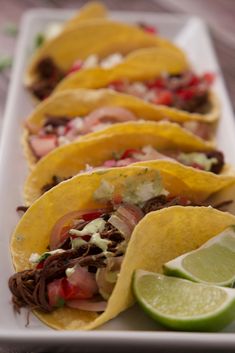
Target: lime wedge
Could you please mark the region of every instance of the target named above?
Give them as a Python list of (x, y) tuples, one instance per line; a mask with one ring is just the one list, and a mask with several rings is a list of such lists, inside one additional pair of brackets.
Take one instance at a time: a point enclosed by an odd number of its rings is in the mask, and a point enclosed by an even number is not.
[(221, 233), (204, 244), (198, 249), (182, 255), (173, 260), (170, 261), (163, 266), (164, 272), (167, 275), (171, 275), (188, 279), (197, 282), (215, 284), (215, 285), (232, 287), (235, 281), (235, 226), (230, 226)]
[(170, 277), (160, 274), (149, 272), (142, 270), (137, 270), (134, 275), (133, 286), (133, 290), (138, 302), (146, 312), (155, 320), (167, 327), (179, 330), (194, 331), (216, 331), (223, 328), (235, 318), (235, 289), (228, 288), (224, 288), (207, 284), (195, 283), (187, 280), (174, 277)]

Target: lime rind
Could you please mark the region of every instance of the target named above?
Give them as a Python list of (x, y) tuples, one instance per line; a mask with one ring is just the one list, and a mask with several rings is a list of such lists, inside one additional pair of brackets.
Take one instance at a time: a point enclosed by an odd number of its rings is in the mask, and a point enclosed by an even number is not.
[[(217, 331), (224, 328), (228, 324), (235, 318), (235, 290), (228, 288), (222, 288), (217, 286), (195, 283), (183, 279), (165, 276), (161, 274), (158, 274), (141, 270), (137, 270), (134, 275), (133, 282), (133, 290), (139, 304), (148, 315), (163, 325), (172, 329), (188, 331)], [(186, 316), (163, 314), (161, 308), (158, 308), (155, 301), (148, 300), (141, 289), (141, 281), (144, 276), (152, 276), (156, 282), (168, 279), (174, 279), (171, 290), (174, 292), (175, 290), (179, 291), (183, 284), (188, 283), (192, 289), (192, 293), (199, 286), (203, 289), (203, 288), (222, 291), (225, 295), (225, 299), (217, 309), (210, 313), (190, 316)], [(182, 305), (182, 300), (186, 294), (182, 290), (177, 301), (177, 305)], [(164, 296), (171, 298), (170, 293), (163, 293)], [(159, 293), (153, 293), (153, 298), (155, 294), (159, 299)], [(189, 312), (191, 310), (188, 306)], [(147, 287), (147, 292), (149, 292)], [(185, 310), (187, 310), (186, 306)]]
[(184, 278), (196, 282), (214, 284), (220, 286), (233, 287), (235, 280), (235, 226), (231, 226), (217, 236), (211, 239), (198, 249), (182, 255), (173, 260), (170, 261), (163, 266), (164, 273), (167, 275)]

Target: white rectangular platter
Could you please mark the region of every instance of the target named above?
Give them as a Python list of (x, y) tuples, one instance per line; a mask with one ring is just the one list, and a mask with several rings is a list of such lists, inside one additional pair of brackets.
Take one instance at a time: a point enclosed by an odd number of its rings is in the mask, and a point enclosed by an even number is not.
[[(25, 327), (26, 319), (26, 313), (16, 316), (13, 312), (7, 284), (8, 278), (13, 273), (9, 249), (10, 236), (19, 218), (15, 211), (16, 207), (23, 203), (22, 194), (23, 183), (27, 174), (27, 169), (20, 142), (22, 123), (32, 108), (32, 101), (22, 85), (23, 73), (34, 42), (35, 35), (43, 30), (48, 23), (62, 21), (72, 15), (72, 11), (50, 10), (32, 10), (25, 16), (22, 22), (20, 37), (15, 55), (15, 61), (9, 93), (1, 140), (0, 173), (0, 222), (1, 226), (0, 249), (0, 266), (1, 270), (0, 283), (1, 292), (0, 297), (0, 352), (24, 352), (28, 351), (39, 352), (51, 350), (55, 352), (69, 351), (94, 352), (103, 352), (127, 350), (131, 352), (156, 351), (163, 348), (165, 352), (189, 350), (197, 351), (203, 347), (208, 352), (216, 347), (223, 349), (223, 352), (235, 346), (235, 323), (231, 325), (223, 332), (210, 334), (174, 332), (170, 332), (158, 326), (136, 307), (131, 308), (98, 330), (90, 332), (57, 332), (49, 329), (31, 315), (29, 327)], [(119, 20), (131, 23), (143, 22), (156, 26), (161, 34), (173, 40), (184, 49), (198, 72), (209, 71), (216, 72), (217, 78), (214, 87), (220, 98), (222, 110), (222, 117), (218, 127), (217, 137), (218, 147), (224, 151), (227, 162), (235, 163), (235, 125), (232, 111), (217, 62), (206, 27), (202, 21), (195, 17), (161, 14), (143, 13), (113, 12), (112, 17)]]

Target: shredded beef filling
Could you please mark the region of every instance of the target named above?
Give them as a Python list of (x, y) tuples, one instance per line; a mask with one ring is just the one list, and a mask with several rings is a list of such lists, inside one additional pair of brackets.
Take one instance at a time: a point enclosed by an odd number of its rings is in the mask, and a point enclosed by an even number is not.
[(67, 268), (78, 264), (81, 266), (91, 266), (100, 267), (104, 266), (104, 260), (105, 258), (103, 254), (89, 255), (79, 257), (77, 249), (73, 250), (70, 250), (57, 254), (49, 256), (46, 260), (42, 269), (27, 270), (17, 273), (10, 277), (9, 282), (9, 287), (13, 295), (12, 300), (15, 310), (19, 313), (20, 308), (26, 306), (33, 310), (37, 309), (46, 312), (50, 312), (54, 309), (49, 304), (47, 294), (47, 284), (54, 280), (65, 276), (65, 272)]
[(35, 96), (40, 100), (42, 100), (48, 97), (51, 93), (57, 84), (65, 75), (65, 74), (55, 63), (52, 58), (48, 57), (46, 57), (41, 60), (38, 64), (36, 70), (38, 78), (36, 82), (31, 85), (30, 89)]
[(51, 182), (46, 184), (41, 188), (41, 192), (44, 193), (48, 191), (52, 188), (61, 183), (61, 182), (69, 179), (73, 177), (72, 176), (70, 177), (65, 178), (57, 176), (58, 175), (53, 175), (52, 178)]
[(191, 206), (196, 205), (189, 201), (187, 199), (187, 203), (186, 204), (185, 200), (178, 196), (170, 199), (166, 196), (165, 195), (161, 195), (156, 197), (155, 197), (145, 202), (144, 207), (143, 205), (142, 209), (145, 215), (146, 214), (150, 212), (159, 210), (165, 208), (178, 205), (185, 206)]
[(217, 159), (217, 163), (213, 163), (210, 171), (216, 174), (219, 174), (222, 170), (224, 166), (224, 156), (222, 152), (218, 151), (213, 151), (207, 152), (205, 153), (208, 158), (213, 159), (211, 158), (215, 158)]

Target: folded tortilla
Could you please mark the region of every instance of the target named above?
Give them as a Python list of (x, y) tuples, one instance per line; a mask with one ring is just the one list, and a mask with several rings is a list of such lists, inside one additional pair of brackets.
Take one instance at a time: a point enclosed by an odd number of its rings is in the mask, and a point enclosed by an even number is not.
[(44, 45), (39, 48), (33, 55), (25, 73), (24, 82), (26, 86), (30, 86), (37, 81), (37, 66), (43, 58), (51, 58), (58, 67), (65, 72), (69, 70), (75, 61), (79, 59), (84, 60), (90, 55), (95, 54), (102, 59), (114, 53), (120, 53), (124, 56), (137, 49), (155, 47), (165, 47), (170, 48), (184, 57), (183, 52), (175, 45), (169, 41), (159, 36), (152, 35), (135, 26), (125, 24), (103, 19), (94, 19), (83, 21), (79, 24), (70, 26), (63, 31), (58, 35), (50, 40), (46, 41)]
[[(113, 154), (123, 152), (129, 149), (140, 149), (148, 144), (160, 152), (165, 151), (196, 152), (204, 152), (213, 150), (213, 145), (205, 141), (182, 128), (179, 125), (167, 122), (160, 122), (158, 123), (141, 121), (143, 122), (129, 122), (121, 124), (115, 124), (106, 129), (104, 134), (102, 131), (92, 134), (93, 138), (83, 140), (64, 145), (55, 149), (39, 161), (32, 170), (25, 183), (24, 193), (25, 197), (25, 202), (30, 205), (42, 194), (42, 188), (51, 182), (53, 176), (55, 175), (62, 179), (71, 177), (85, 170), (87, 165), (94, 167), (101, 167), (105, 161), (113, 159)], [(227, 175), (232, 170), (227, 164), (223, 169), (221, 174)], [(158, 159), (157, 163), (161, 165), (162, 161)]]
[[(181, 123), (189, 121), (195, 121), (213, 123), (218, 114), (219, 109), (217, 99), (213, 95), (214, 108), (212, 112), (206, 116), (203, 116), (199, 114), (190, 114), (184, 111), (180, 111), (180, 115), (176, 109), (163, 106), (151, 104), (135, 97), (115, 92), (111, 90), (95, 90), (80, 89), (76, 90), (67, 90), (54, 95), (53, 95), (38, 105), (27, 118), (26, 122), (34, 125), (37, 127), (42, 127), (47, 115), (54, 117), (64, 116), (72, 119), (76, 117), (84, 117), (94, 110), (98, 108), (106, 106), (117, 107), (122, 107), (129, 110), (142, 120), (158, 121), (168, 119), (175, 122)], [(22, 139), (25, 155), (31, 167), (36, 163), (36, 159), (32, 152), (28, 142), (29, 134), (28, 130), (25, 127)], [(102, 131), (95, 133), (96, 135), (105, 134), (106, 129), (102, 130)], [(82, 139), (89, 138), (94, 135), (88, 134), (90, 135), (83, 136)]]
[[(107, 309), (101, 314), (92, 313), (64, 307), (47, 314), (40, 312), (35, 312), (38, 318), (50, 327), (68, 330), (92, 329), (108, 321), (133, 304), (134, 300), (131, 290), (131, 283), (133, 271), (139, 268), (152, 271), (161, 271), (161, 267), (164, 263), (185, 252), (193, 250), (230, 225), (235, 223), (235, 216), (217, 211), (211, 208), (199, 207), (189, 207), (173, 206), (173, 207), (150, 213), (139, 222), (133, 233), (127, 249), (117, 282), (108, 303)], [(32, 253), (44, 253), (47, 249), (51, 230), (57, 220), (68, 212), (76, 210), (95, 209), (105, 205), (93, 198), (94, 192), (104, 180), (113, 186), (115, 191), (120, 192), (127, 177), (138, 178), (139, 182), (149, 180), (155, 176), (158, 169), (164, 186), (171, 194), (183, 195), (193, 200), (201, 200), (228, 185), (235, 180), (215, 176), (206, 180), (203, 173), (192, 171), (182, 175), (183, 170), (179, 171), (171, 167), (153, 169), (146, 167), (127, 167), (100, 171), (89, 174), (82, 174), (62, 183), (45, 194), (32, 205), (22, 218), (14, 231), (11, 242), (12, 259), (16, 272), (21, 271), (30, 267), (29, 258)]]

